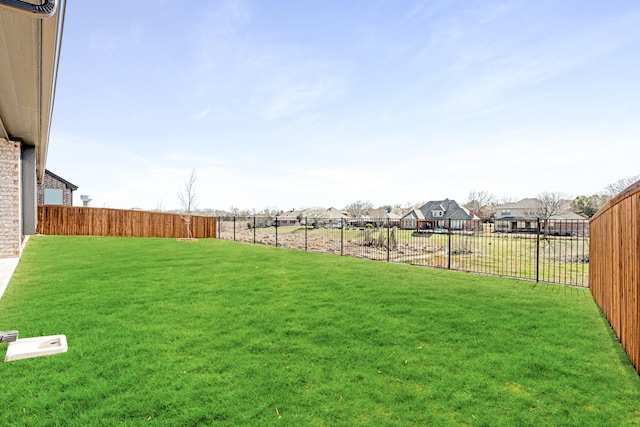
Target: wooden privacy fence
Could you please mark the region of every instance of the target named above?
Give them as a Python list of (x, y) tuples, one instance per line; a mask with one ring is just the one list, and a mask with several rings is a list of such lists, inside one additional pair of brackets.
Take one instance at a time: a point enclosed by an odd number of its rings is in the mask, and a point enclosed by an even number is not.
[(640, 373), (640, 222), (640, 180), (616, 196), (590, 220), (590, 288), (595, 300), (602, 310), (622, 344), (637, 372)]
[[(37, 233), (48, 235), (77, 235), (98, 236), (141, 237), (186, 238), (187, 234), (185, 222), (179, 214), (146, 211), (83, 207), (40, 205), (38, 209), (38, 220)], [(216, 238), (217, 222), (216, 217), (191, 216), (191, 222), (192, 238)]]

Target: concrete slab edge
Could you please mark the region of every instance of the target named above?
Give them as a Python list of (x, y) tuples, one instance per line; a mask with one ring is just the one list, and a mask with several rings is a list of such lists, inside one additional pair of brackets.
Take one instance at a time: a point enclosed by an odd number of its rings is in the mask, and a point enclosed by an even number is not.
[(2, 258), (0, 261), (0, 297), (1, 299), (13, 274), (19, 262), (20, 258)]

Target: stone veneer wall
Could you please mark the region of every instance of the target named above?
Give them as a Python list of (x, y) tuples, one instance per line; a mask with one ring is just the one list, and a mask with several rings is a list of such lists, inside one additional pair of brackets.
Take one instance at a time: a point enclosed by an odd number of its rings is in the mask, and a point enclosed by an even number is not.
[(17, 257), (20, 255), (22, 242), (20, 216), (20, 143), (0, 138), (0, 258)]

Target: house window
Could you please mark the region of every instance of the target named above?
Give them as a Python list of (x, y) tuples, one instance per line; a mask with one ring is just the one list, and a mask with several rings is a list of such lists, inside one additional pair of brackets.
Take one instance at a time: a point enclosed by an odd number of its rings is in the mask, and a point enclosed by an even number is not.
[(432, 216), (435, 217), (443, 217), (444, 212), (440, 210), (435, 210), (433, 211), (432, 212)]
[(63, 205), (63, 189), (44, 189), (44, 205)]
[(511, 213), (510, 210), (501, 210), (501, 216), (510, 216)]

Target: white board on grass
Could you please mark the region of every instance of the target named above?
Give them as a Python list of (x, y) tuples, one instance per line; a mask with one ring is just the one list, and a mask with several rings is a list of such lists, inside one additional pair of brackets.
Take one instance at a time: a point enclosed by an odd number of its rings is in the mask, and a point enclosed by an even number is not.
[(56, 354), (66, 352), (68, 348), (66, 337), (65, 335), (56, 335), (52, 336), (47, 336), (19, 339), (13, 342), (9, 342), (6, 354), (4, 361), (6, 362), (36, 357)]

